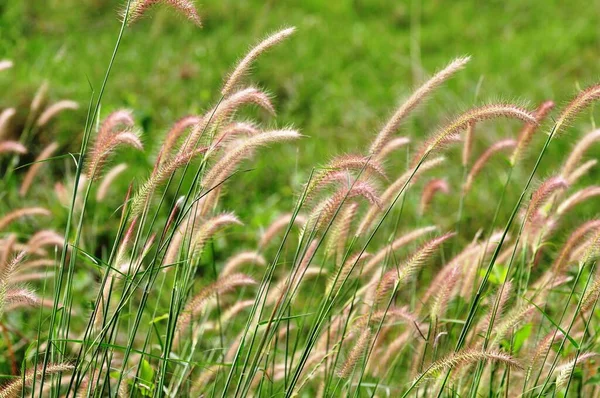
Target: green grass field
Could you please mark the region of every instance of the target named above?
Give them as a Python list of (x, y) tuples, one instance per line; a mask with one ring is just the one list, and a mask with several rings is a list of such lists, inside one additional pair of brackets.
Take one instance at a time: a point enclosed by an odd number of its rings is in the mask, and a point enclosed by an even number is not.
[[(11, 60), (15, 65), (0, 72), (0, 115), (12, 106), (17, 111), (8, 124), (0, 123), (0, 396), (302, 396), (543, 397), (600, 396), (597, 300), (600, 296), (600, 272), (596, 271), (600, 248), (600, 186), (598, 131), (600, 1), (341, 1), (197, 1), (201, 29), (165, 4), (156, 5), (120, 33), (124, 0), (50, 0), (0, 2), (0, 60)], [(276, 117), (258, 106), (248, 107), (220, 93), (227, 76), (250, 49), (269, 34), (294, 25), (296, 33), (258, 58), (240, 86), (252, 85), (270, 94)], [(455, 71), (395, 128), (389, 138), (406, 137), (411, 143), (386, 155), (369, 147), (392, 114), (425, 82), (453, 59), (472, 56), (464, 70)], [(174, 123), (185, 115), (204, 115), (205, 127), (196, 119), (198, 153), (193, 155), (182, 139), (164, 152), (165, 138)], [(66, 110), (42, 124), (40, 114), (61, 99), (77, 101), (78, 110)], [(467, 191), (464, 187), (480, 156), (498, 143), (506, 146), (491, 155)], [(230, 137), (229, 122), (256, 122), (248, 136)], [(113, 166), (125, 162), (127, 169), (100, 194)], [(32, 101), (45, 81), (49, 87), (41, 108), (32, 112)], [(546, 118), (535, 112), (540, 103), (551, 100), (557, 105)], [(520, 131), (535, 132), (513, 163), (509, 155), (525, 141)], [(462, 163), (470, 126), (474, 126), (470, 159)], [(49, 159), (36, 159), (41, 152), (57, 143)], [(578, 176), (575, 166), (592, 165)], [(269, 227), (282, 221), (271, 238)], [(183, 5), (189, 0), (159, 0)], [(428, 163), (443, 154), (443, 164)]]

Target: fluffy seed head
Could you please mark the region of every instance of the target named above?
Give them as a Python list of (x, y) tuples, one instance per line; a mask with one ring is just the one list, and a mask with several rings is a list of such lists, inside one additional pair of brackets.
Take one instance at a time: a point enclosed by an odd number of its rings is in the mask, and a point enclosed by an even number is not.
[(133, 130), (132, 127), (134, 122), (130, 111), (126, 110), (117, 110), (106, 117), (101, 125), (89, 157), (89, 161), (87, 171), (88, 178), (92, 179), (98, 177), (106, 160), (113, 151), (120, 145), (125, 145), (133, 147), (139, 150), (143, 150), (143, 146), (139, 138), (139, 132)]
[(387, 143), (390, 137), (398, 128), (403, 119), (422, 102), (439, 86), (464, 67), (469, 61), (471, 57), (462, 57), (454, 60), (443, 69), (437, 73), (414, 92), (396, 111), (379, 133), (373, 142), (370, 148), (369, 153), (374, 155), (378, 154)]
[(450, 191), (450, 186), (445, 179), (431, 179), (425, 186), (422, 193), (421, 197), (420, 206), (420, 210), (421, 214), (425, 213), (429, 205), (432, 201), (434, 196), (439, 192), (443, 193), (447, 195)]
[(157, 4), (164, 4), (170, 6), (196, 25), (201, 27), (201, 21), (197, 11), (192, 0), (134, 0), (130, 3), (128, 15), (125, 15), (125, 9), (122, 13), (123, 18), (127, 17), (127, 24), (130, 25), (142, 18), (147, 11), (153, 6)]
[(495, 350), (484, 351), (480, 349), (467, 349), (451, 354), (431, 364), (423, 373), (418, 376), (413, 383), (417, 384), (423, 381), (440, 375), (445, 370), (452, 369), (457, 370), (466, 366), (472, 365), (479, 362), (494, 363), (501, 363), (513, 369), (518, 369), (522, 368), (521, 364), (513, 357), (501, 351)]
[(458, 134), (472, 123), (476, 123), (487, 119), (504, 118), (509, 118), (516, 119), (533, 124), (537, 124), (535, 116), (526, 110), (516, 105), (503, 103), (491, 104), (471, 109), (464, 113), (442, 128), (429, 139), (424, 144), (413, 159), (412, 165), (413, 167), (427, 154), (433, 151), (437, 148), (458, 138)]
[(362, 358), (371, 342), (372, 332), (368, 329), (363, 330), (356, 342), (355, 342), (346, 359), (342, 366), (337, 373), (338, 377), (343, 378), (348, 378), (351, 374), (357, 364)]
[(27, 152), (27, 148), (23, 145), (17, 141), (1, 141), (0, 144), (0, 154), (5, 153), (10, 153), (10, 152), (18, 154), (26, 154)]
[(228, 259), (222, 270), (220, 274), (222, 278), (236, 271), (241, 266), (245, 264), (264, 266), (266, 265), (266, 261), (261, 255), (256, 252), (246, 251), (237, 254)]
[(42, 216), (50, 216), (51, 212), (45, 208), (37, 207), (33, 207), (29, 208), (23, 208), (15, 210), (7, 214), (0, 219), (0, 230), (4, 229), (10, 224), (18, 219), (25, 217), (41, 215)]
[(193, 115), (189, 115), (182, 118), (177, 121), (171, 128), (166, 135), (165, 140), (161, 148), (156, 160), (155, 169), (163, 163), (170, 158), (170, 153), (177, 141), (186, 130), (191, 127), (198, 125), (202, 121), (202, 117)]
[(229, 76), (225, 83), (221, 92), (223, 96), (229, 95), (233, 89), (237, 86), (242, 77), (246, 74), (254, 61), (262, 54), (271, 48), (284, 40), (295, 32), (295, 27), (291, 27), (279, 31), (270, 35), (265, 39), (251, 49), (247, 55), (239, 62), (233, 72)]
[(557, 119), (554, 128), (555, 134), (557, 134), (563, 126), (571, 121), (584, 109), (600, 97), (600, 83), (589, 87), (578, 94), (563, 110)]
[(77, 102), (70, 100), (61, 100), (48, 107), (39, 117), (37, 121), (37, 126), (41, 127), (45, 125), (58, 114), (66, 110), (75, 110), (79, 109), (79, 105)]
[[(25, 388), (30, 386), (35, 379), (41, 379), (43, 371), (44, 365), (40, 365), (36, 368), (28, 370), (25, 374), (17, 377), (12, 381), (0, 387), (0, 397), (5, 398), (10, 398), (19, 396), (23, 393)], [(76, 368), (72, 365), (67, 363), (49, 363), (45, 368), (45, 374), (48, 375), (70, 371)]]
[(564, 388), (570, 378), (573, 371), (575, 367), (581, 363), (599, 355), (596, 353), (587, 352), (589, 353), (581, 353), (576, 357), (562, 365), (557, 367), (556, 371), (559, 371), (556, 381), (556, 388), (559, 389)]
[(566, 180), (560, 176), (556, 176), (546, 179), (533, 194), (526, 213), (526, 218), (529, 223), (533, 222), (539, 211), (550, 197), (555, 193), (560, 190), (566, 189), (568, 186)]

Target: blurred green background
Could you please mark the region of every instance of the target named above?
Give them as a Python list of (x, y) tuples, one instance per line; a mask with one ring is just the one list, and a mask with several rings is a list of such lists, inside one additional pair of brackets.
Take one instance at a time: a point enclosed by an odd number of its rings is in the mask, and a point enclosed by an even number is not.
[[(162, 5), (154, 8), (147, 17), (127, 30), (103, 102), (102, 114), (122, 106), (133, 109), (143, 130), (147, 156), (121, 153), (118, 161), (127, 160), (132, 164), (121, 184), (126, 186), (132, 178), (140, 183), (148, 173), (164, 133), (178, 117), (204, 111), (217, 101), (223, 78), (249, 47), (271, 31), (293, 24), (299, 29), (292, 39), (260, 58), (248, 80), (272, 92), (279, 116), (271, 121), (264, 114), (252, 112), (270, 126), (295, 126), (307, 137), (300, 142), (263, 150), (247, 166), (254, 170), (232, 180), (224, 206), (240, 212), (245, 222), (263, 225), (262, 211), (277, 203), (287, 210), (311, 169), (337, 154), (363, 151), (386, 118), (417, 83), (458, 55), (472, 54), (472, 62), (404, 123), (397, 135), (406, 135), (417, 141), (453, 114), (479, 103), (500, 99), (521, 102), (532, 108), (540, 101), (550, 98), (563, 105), (577, 89), (593, 82), (600, 76), (598, 58), (600, 39), (600, 0), (543, 1), (384, 1), (378, 0), (328, 1), (317, 0), (287, 1), (197, 1), (204, 27), (199, 29)], [(82, 0), (6, 1), (0, 2), (0, 57), (14, 60), (15, 68), (0, 75), (0, 108), (15, 106), (19, 110), (18, 121), (24, 122), (32, 96), (44, 80), (50, 81), (49, 100), (74, 99), (86, 108), (92, 87), (99, 88), (120, 27), (118, 13), (125, 3), (121, 0)], [(65, 149), (76, 151), (85, 118), (85, 109), (59, 117), (40, 137), (41, 144), (57, 137)], [(517, 134), (519, 124), (502, 122), (478, 132), (480, 149), (499, 137)], [(567, 147), (592, 124), (589, 111), (582, 119), (583, 128), (554, 146), (548, 160), (557, 166), (555, 155), (563, 156)], [(482, 191), (475, 200), (487, 200), (495, 193)], [(392, 178), (403, 172), (392, 164), (389, 170)], [(443, 170), (445, 175), (462, 172), (458, 166), (455, 171)], [(542, 177), (553, 170), (542, 168)], [(501, 178), (501, 172), (494, 172), (493, 178)]]

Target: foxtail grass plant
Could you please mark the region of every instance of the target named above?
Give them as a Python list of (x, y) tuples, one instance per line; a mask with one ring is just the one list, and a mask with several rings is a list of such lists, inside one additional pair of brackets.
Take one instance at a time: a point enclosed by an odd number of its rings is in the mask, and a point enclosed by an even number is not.
[[(250, 172), (267, 183), (270, 177), (260, 169), (261, 159), (285, 146), (302, 146), (309, 136), (292, 126), (277, 126), (277, 98), (251, 82), (251, 69), (268, 50), (271, 63), (287, 40), (302, 40), (303, 33), (290, 26), (266, 36), (234, 65), (205, 111), (180, 115), (164, 133), (144, 131), (134, 109), (103, 105), (103, 95), (120, 71), (112, 69), (128, 32), (155, 7), (166, 6), (199, 28), (202, 20), (193, 0), (128, 0), (122, 9), (121, 26), (101, 84), (92, 91), (87, 108), (71, 100), (51, 101), (51, 82), (43, 82), (24, 113), (10, 107), (0, 111), (0, 164), (3, 187), (0, 220), (0, 347), (2, 351), (0, 397), (27, 396), (161, 397), (332, 396), (597, 396), (598, 390), (597, 302), (600, 297), (600, 222), (598, 218), (600, 187), (593, 181), (598, 154), (600, 131), (578, 120), (581, 114), (594, 116), (593, 102), (600, 97), (599, 84), (582, 90), (558, 112), (550, 99), (533, 109), (506, 101), (474, 104), (446, 119), (428, 109), (426, 119), (440, 121), (430, 134), (404, 128), (407, 118), (469, 63), (470, 56), (456, 58), (426, 80), (395, 109), (364, 150), (333, 154), (311, 170), (295, 170), (307, 180), (296, 189), (293, 208), (270, 204), (264, 207), (260, 229), (248, 214), (253, 207), (230, 209), (228, 195), (249, 199), (253, 193), (240, 191), (240, 183)], [(78, 152), (69, 153), (71, 143), (41, 139), (40, 132), (53, 132), (54, 121), (72, 113), (87, 114)], [(148, 171), (134, 176), (132, 164), (121, 157), (126, 150), (147, 156)], [(571, 150), (557, 151), (554, 146), (566, 147), (564, 135), (574, 136), (581, 133)], [(19, 115), (27, 115), (18, 132), (11, 121)], [(143, 143), (156, 140), (162, 143), (150, 152)], [(12, 67), (12, 60), (1, 60), (0, 73)], [(498, 123), (506, 134), (495, 134)]]

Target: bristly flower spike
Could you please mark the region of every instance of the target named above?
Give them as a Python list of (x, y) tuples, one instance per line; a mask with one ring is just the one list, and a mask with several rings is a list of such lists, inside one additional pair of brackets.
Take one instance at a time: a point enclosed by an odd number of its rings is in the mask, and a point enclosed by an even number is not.
[(443, 69), (437, 73), (414, 92), (397, 110), (378, 134), (369, 149), (369, 153), (375, 155), (379, 153), (389, 140), (389, 138), (398, 128), (403, 119), (423, 101), (432, 92), (439, 86), (464, 67), (470, 61), (470, 56), (455, 59)]
[[(198, 26), (201, 26), (201, 20), (192, 0), (134, 0), (130, 3), (127, 18), (127, 24), (130, 25), (138, 20), (153, 6), (160, 3), (168, 5), (176, 10), (183, 15), (189, 20)], [(125, 9), (122, 16), (125, 18)]]
[(254, 47), (250, 51), (238, 64), (234, 70), (229, 76), (225, 83), (221, 92), (223, 96), (229, 95), (233, 89), (237, 86), (240, 80), (245, 74), (251, 66), (254, 61), (262, 54), (269, 49), (284, 40), (295, 32), (295, 27), (291, 27), (279, 31), (269, 36)]

